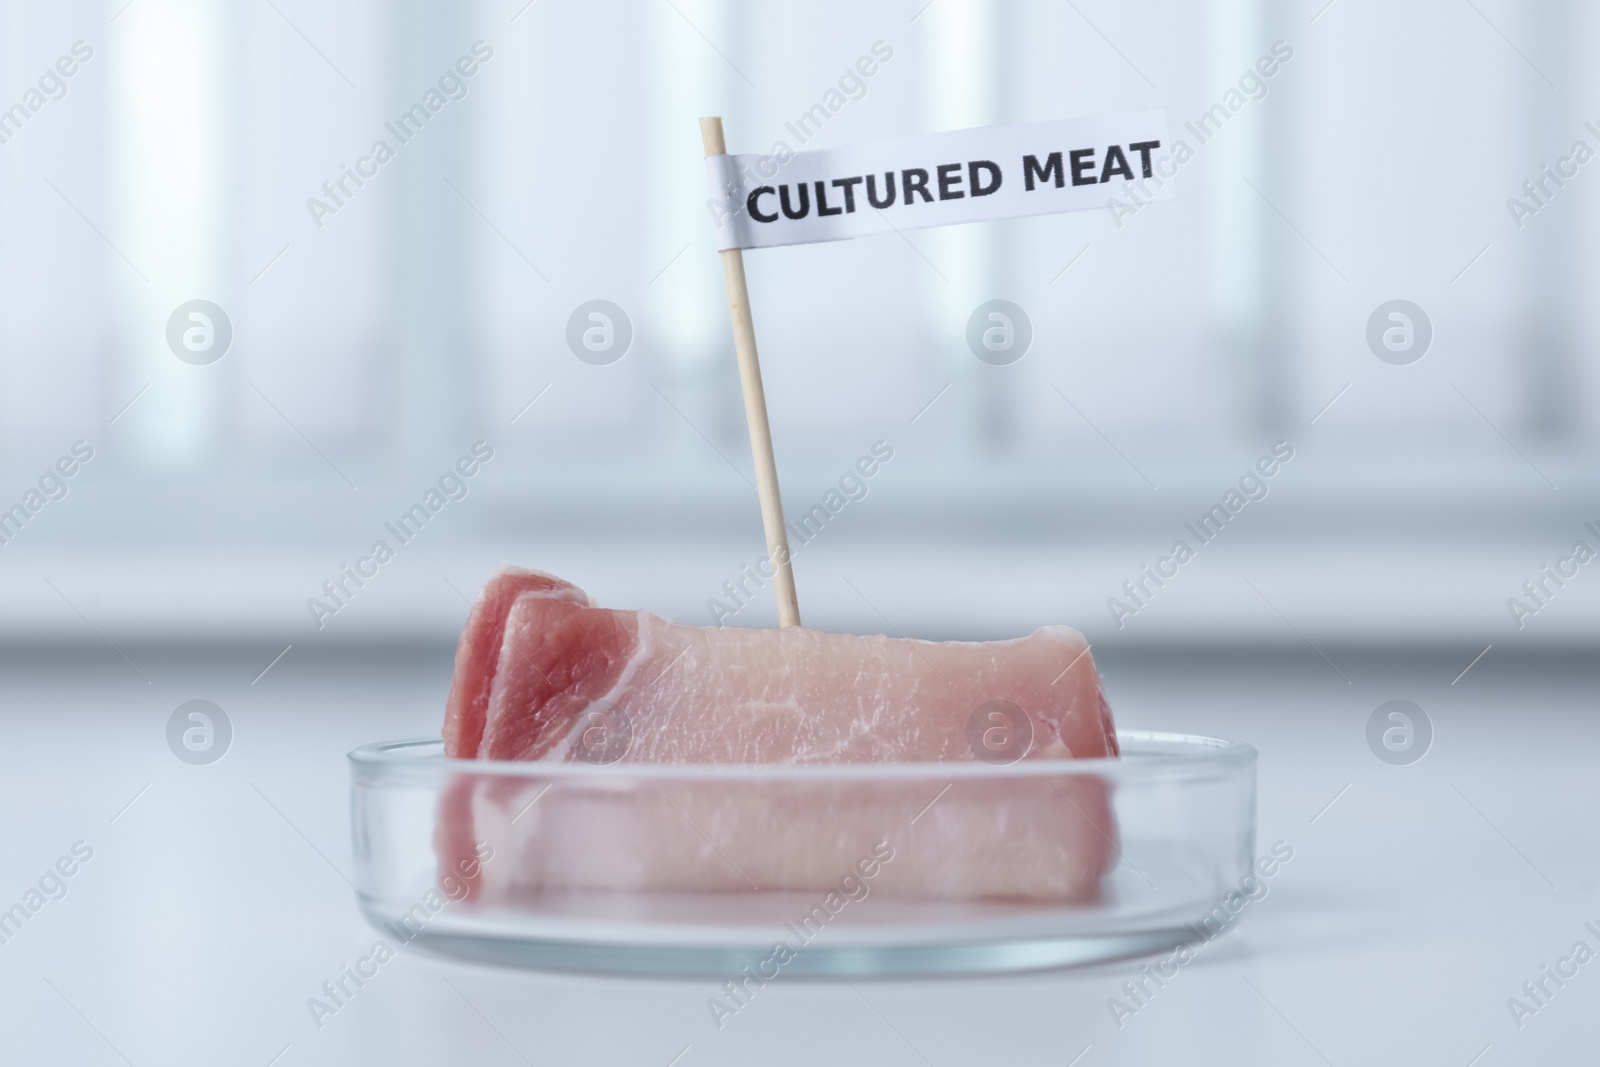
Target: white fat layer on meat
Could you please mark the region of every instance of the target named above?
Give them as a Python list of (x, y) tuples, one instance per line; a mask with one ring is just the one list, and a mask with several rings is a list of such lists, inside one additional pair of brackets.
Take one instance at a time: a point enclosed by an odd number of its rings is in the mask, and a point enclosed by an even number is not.
[(585, 713), (592, 708), (614, 706), (630, 684), (641, 665), (650, 659), (654, 649), (646, 612), (641, 610), (637, 614), (638, 618), (636, 647), (611, 689), (588, 705), (575, 717), (567, 735), (540, 759), (545, 762), (564, 762), (584, 730), (590, 725), (585, 719)]
[[(672, 624), (642, 611), (637, 613), (636, 644), (612, 687), (583, 710), (620, 706), (633, 716), (633, 757), (668, 763), (702, 758), (692, 740), (668, 727), (700, 716), (719, 701), (721, 684), (729, 674), (755, 682), (715, 723), (731, 750), (725, 758), (790, 763), (829, 763), (861, 751), (932, 748), (926, 734), (937, 726), (914, 710), (942, 703), (944, 686), (978, 676), (1003, 675), (1008, 646), (1033, 649), (1045, 663), (1034, 665), (1046, 679), (1070, 664), (1072, 669), (1028, 701), (1036, 729), (1029, 756), (1062, 759), (1076, 755), (1067, 736), (1086, 721), (1100, 719), (1099, 707), (1085, 707), (1083, 675), (1092, 670), (1082, 634), (1068, 626), (1046, 626), (1028, 637), (992, 643), (903, 641), (874, 636), (859, 637), (866, 651), (827, 706), (814, 705), (795, 677), (829, 640), (829, 635), (801, 630), (719, 636), (731, 647), (711, 648), (703, 629)], [(569, 760), (588, 724), (580, 712), (564, 737), (541, 758), (555, 763)], [(953, 647), (970, 646), (981, 657), (950, 678), (951, 666), (934, 667), (939, 652)], [(758, 635), (777, 655), (766, 663), (751, 662), (739, 646), (755, 643)], [(758, 751), (778, 737), (795, 752), (775, 759)], [(964, 735), (939, 743), (965, 746)], [(663, 686), (668, 674), (681, 680)]]

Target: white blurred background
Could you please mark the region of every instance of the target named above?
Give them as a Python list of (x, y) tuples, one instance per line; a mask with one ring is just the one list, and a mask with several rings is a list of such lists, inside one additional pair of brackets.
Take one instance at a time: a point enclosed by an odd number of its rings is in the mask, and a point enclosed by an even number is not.
[[(1600, 162), (1583, 166), (1519, 221), (1507, 204), (1582, 141), (1600, 151), (1598, 75), (1586, 58), (1600, 12), (1580, 3), (1205, 0), (1201, 3), (818, 2), (801, 7), (695, 0), (632, 4), (114, 1), (0, 4), (1, 106), (0, 207), (0, 507), (18, 502), (77, 440), (95, 456), (0, 549), (0, 635), (13, 644), (450, 642), (478, 585), (503, 559), (563, 574), (605, 602), (709, 623), (709, 601), (764, 551), (695, 118), (720, 113), (735, 153), (801, 147), (793, 124), (811, 112), (809, 148), (967, 126), (1161, 107), (1196, 156), (1181, 169), (1179, 198), (1119, 220), (1101, 211), (751, 253), (747, 258), (785, 503), (796, 518), (879, 440), (895, 456), (796, 558), (802, 614), (814, 626), (987, 637), (1068, 621), (1097, 642), (1591, 646), (1600, 616), (1600, 567), (1586, 568), (1519, 621), (1506, 603), (1600, 521), (1596, 282)], [(1295, 456), (1226, 530), (1130, 618), (1106, 604), (1159, 557), (1278, 440)], [(992, 297), (1023, 306), (1035, 330), (1031, 351), (1009, 368), (979, 363), (963, 340), (968, 315)], [(495, 457), (411, 544), (399, 547), (384, 529), (480, 439)], [(622, 360), (593, 367), (568, 350), (567, 317), (592, 298), (624, 307), (635, 337)], [(234, 336), (222, 359), (198, 367), (176, 359), (164, 336), (174, 308), (198, 298), (224, 308)], [(1391, 366), (1367, 347), (1368, 316), (1393, 298), (1424, 308), (1434, 337), (1420, 361)], [(306, 602), (382, 537), (397, 555), (319, 628)], [(386, 129), (476, 45), (490, 54), (407, 144)], [(357, 165), (377, 172), (313, 213), (307, 201)], [(1228, 119), (1203, 145), (1185, 126), (1220, 103)], [(1240, 79), (1276, 44), (1292, 54), (1269, 79)], [(733, 621), (768, 626), (775, 616), (765, 588)], [(876, 46), (890, 54), (867, 79), (840, 79)], [(360, 165), (380, 138), (395, 158)]]

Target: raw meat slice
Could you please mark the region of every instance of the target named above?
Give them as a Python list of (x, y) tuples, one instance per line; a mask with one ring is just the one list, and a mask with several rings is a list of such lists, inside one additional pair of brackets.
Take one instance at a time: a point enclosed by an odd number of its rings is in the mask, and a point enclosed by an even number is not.
[[(1014, 706), (1026, 712), (1033, 734), (1025, 754), (1035, 758), (1081, 758), (1117, 755), (1113, 726), (1085, 640), (1068, 627), (1044, 627), (1028, 637), (998, 642), (937, 642), (829, 633), (799, 628), (761, 630), (676, 625), (651, 614), (594, 608), (575, 587), (563, 583), (556, 591), (542, 587), (515, 596), (502, 628), (504, 637), (490, 683), (483, 729), (446, 731), (447, 754), (458, 757), (681, 763), (813, 763), (923, 761), (977, 758), (968, 730), (980, 708)], [(485, 680), (461, 673), (482, 670), (482, 652), (467, 649), (491, 628), (482, 624), (463, 638), (455, 690), (481, 701)], [(603, 732), (632, 734), (605, 751), (593, 750), (596, 726)], [(508, 595), (505, 581), (485, 595), (486, 616)], [(1005, 733), (1004, 720), (984, 726)]]
[(581, 605), (589, 605), (586, 595), (571, 584), (543, 573), (507, 566), (488, 583), (470, 614), (458, 646), (453, 682), (447, 701), (443, 734), (448, 754), (475, 754), (481, 741), (495, 667), (500, 657), (507, 614), (516, 598), (525, 594), (568, 600)]
[(507, 570), (490, 583), (462, 639), (445, 731), (447, 755), (463, 758), (639, 764), (637, 776), (614, 775), (605, 782), (459, 774), (442, 798), (436, 840), (443, 869), (488, 844), (496, 858), (468, 881), (472, 896), (491, 906), (563, 892), (823, 890), (882, 841), (897, 852), (874, 884), (887, 894), (918, 897), (1090, 900), (1114, 860), (1116, 830), (1105, 783), (1082, 775), (951, 781), (943, 792), (928, 779), (685, 782), (651, 778), (650, 764), (816, 764), (1082, 758), (1118, 755), (1113, 726), (1085, 640), (1067, 627), (1046, 627), (1025, 638), (987, 643), (918, 641), (811, 631), (719, 629), (677, 625), (650, 614), (596, 608), (576, 586), (533, 572)]

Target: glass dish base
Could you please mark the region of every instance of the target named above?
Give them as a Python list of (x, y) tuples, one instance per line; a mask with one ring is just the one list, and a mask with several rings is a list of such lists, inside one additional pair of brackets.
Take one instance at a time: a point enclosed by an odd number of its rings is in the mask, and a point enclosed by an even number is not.
[[(1250, 876), (1254, 845), (1255, 751), (1244, 744), (1191, 736), (1123, 731), (1121, 759), (948, 765), (731, 767), (503, 763), (445, 760), (438, 740), (370, 745), (351, 753), (358, 905), (369, 922), (389, 938), (437, 953), (492, 964), (563, 971), (711, 977), (760, 982), (788, 976), (810, 978), (976, 974), (1056, 968), (1140, 955), (1199, 940), (1231, 919), (1222, 902)], [(597, 874), (585, 885), (510, 884), (491, 892), (489, 872), (504, 883), (508, 871), (537, 867), (542, 849), (557, 849), (577, 831), (561, 822), (585, 816), (585, 797), (610, 803), (645, 784), (661, 796), (728, 795), (745, 816), (770, 793), (775, 810), (794, 811), (797, 796), (826, 804), (869, 794), (873, 805), (902, 790), (917, 801), (954, 781), (945, 817), (959, 816), (963, 797), (1051, 784), (1064, 798), (1101, 790), (1114, 820), (1104, 872), (1089, 895), (1072, 899), (915, 896), (881, 890), (857, 877), (848, 896), (822, 889), (694, 890), (610, 886)], [(482, 889), (448, 876), (439, 826), (442, 800), (465, 781), (481, 792), (513, 796), (508, 811), (521, 807), (520, 789), (536, 803), (558, 786), (567, 799), (540, 810), (541, 823), (522, 822), (515, 836), (477, 826), (501, 851), (485, 862)], [(713, 840), (718, 822), (703, 806), (692, 809), (711, 848), (745, 859), (737, 839)], [(1078, 817), (1062, 804), (1062, 819)]]

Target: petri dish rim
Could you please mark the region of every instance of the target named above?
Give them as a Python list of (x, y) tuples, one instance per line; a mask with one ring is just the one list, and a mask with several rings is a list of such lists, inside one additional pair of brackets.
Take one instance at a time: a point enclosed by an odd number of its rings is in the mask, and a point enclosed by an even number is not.
[(1090, 774), (1113, 780), (1200, 782), (1212, 777), (1227, 777), (1254, 763), (1259, 752), (1246, 742), (1162, 731), (1118, 730), (1117, 735), (1123, 756), (1058, 760), (1021, 759), (1011, 764), (990, 764), (978, 761), (828, 764), (647, 764), (621, 761), (605, 765), (565, 762), (486, 760), (445, 758), (441, 738), (408, 739), (364, 744), (346, 754), (354, 771), (383, 777), (428, 779), (444, 773), (597, 782), (620, 779), (806, 781), (877, 781), (939, 779), (1003, 780)]

